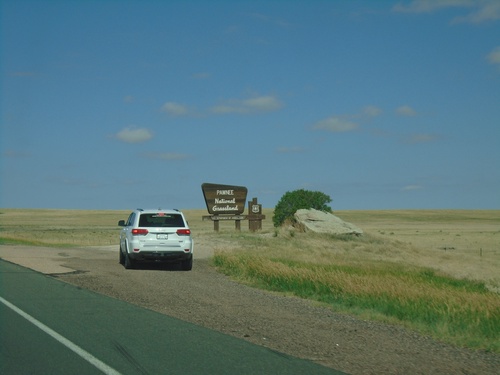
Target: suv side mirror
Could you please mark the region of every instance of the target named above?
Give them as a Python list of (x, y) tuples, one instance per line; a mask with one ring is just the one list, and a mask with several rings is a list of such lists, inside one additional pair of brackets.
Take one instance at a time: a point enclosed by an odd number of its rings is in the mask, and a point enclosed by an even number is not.
[(125, 225), (125, 221), (123, 220), (119, 220), (118, 225), (119, 226), (120, 226), (124, 227)]

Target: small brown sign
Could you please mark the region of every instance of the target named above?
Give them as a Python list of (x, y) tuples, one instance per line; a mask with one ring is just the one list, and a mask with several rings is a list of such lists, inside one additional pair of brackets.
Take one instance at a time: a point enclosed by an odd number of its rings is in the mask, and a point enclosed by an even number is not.
[(247, 192), (247, 188), (240, 186), (226, 185), (207, 183), (202, 183), (202, 189), (209, 214), (214, 215), (239, 215), (243, 213), (245, 208)]

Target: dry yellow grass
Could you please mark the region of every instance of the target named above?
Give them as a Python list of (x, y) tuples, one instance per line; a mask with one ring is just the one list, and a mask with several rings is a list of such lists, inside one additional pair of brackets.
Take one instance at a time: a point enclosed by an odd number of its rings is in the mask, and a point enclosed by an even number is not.
[(225, 232), (213, 237), (226, 240), (215, 254), (214, 262), (221, 271), (251, 285), (287, 293), (325, 303), (336, 310), (373, 319), (399, 324), (457, 345), (498, 352), (500, 348), (498, 344), (500, 301), (498, 294), (500, 290), (499, 211), (366, 211), (362, 212), (336, 212), (338, 216), (364, 229), (365, 235), (361, 237), (339, 236), (298, 232), (288, 228), (256, 234)]
[[(500, 285), (500, 210), (406, 210), (384, 211), (338, 211), (334, 213), (344, 220), (355, 224), (364, 230), (367, 236), (367, 241), (356, 242), (334, 243), (324, 236), (302, 235), (291, 238), (288, 230), (283, 230), (275, 237), (276, 231), (272, 224), (272, 209), (263, 209), (267, 218), (263, 222), (263, 230), (255, 234), (250, 234), (246, 220), (241, 223), (242, 232), (237, 234), (233, 221), (220, 223), (220, 233), (214, 233), (212, 221), (202, 221), (202, 216), (207, 215), (206, 210), (184, 210), (195, 239), (203, 237), (214, 243), (216, 247), (236, 249), (250, 245), (255, 252), (271, 243), (275, 255), (289, 256), (301, 261), (329, 263), (333, 260), (338, 263), (346, 262), (385, 261), (432, 268), (456, 277), (484, 281), (498, 292)], [(130, 211), (58, 210), (0, 209), (0, 238), (24, 241), (45, 245), (95, 246), (116, 244), (120, 229), (117, 225), (118, 220), (127, 218)], [(253, 241), (243, 241), (238, 236), (249, 236)]]
[(380, 238), (399, 241), (405, 246), (399, 251), (393, 249), (385, 256), (389, 260), (427, 267), (442, 271), (457, 278), (466, 278), (474, 280), (486, 281), (489, 286), (493, 286), (500, 292), (500, 210), (408, 210), (406, 211), (355, 211), (337, 212), (338, 216), (347, 221), (351, 221), (362, 228), (368, 233), (376, 235)]
[(207, 212), (203, 210), (185, 211), (195, 234), (209, 237), (222, 248), (240, 249), (251, 246), (253, 252), (258, 253), (260, 249), (265, 252), (269, 250), (268, 246), (271, 241), (272, 253), (277, 257), (289, 257), (299, 261), (328, 264), (332, 262), (339, 264), (345, 263), (373, 261), (387, 262), (431, 268), (457, 278), (464, 278), (486, 282), (491, 290), (500, 291), (500, 210), (401, 210), (379, 211), (335, 211), (335, 215), (362, 228), (366, 235), (366, 241), (349, 241), (345, 242), (331, 241), (328, 236), (305, 234), (296, 235), (292, 238), (288, 229), (280, 230), (277, 237), (272, 222), (272, 209), (267, 209), (262, 231), (255, 235), (248, 233), (248, 224), (242, 222), (242, 236), (254, 237), (253, 244), (240, 240), (232, 222), (221, 223), (219, 234), (214, 235), (212, 223), (200, 219)]
[(19, 241), (24, 241), (34, 244), (53, 246), (91, 246), (116, 244), (119, 233), (118, 220), (127, 218), (129, 213), (125, 211), (70, 210), (34, 209), (0, 209), (0, 238)]

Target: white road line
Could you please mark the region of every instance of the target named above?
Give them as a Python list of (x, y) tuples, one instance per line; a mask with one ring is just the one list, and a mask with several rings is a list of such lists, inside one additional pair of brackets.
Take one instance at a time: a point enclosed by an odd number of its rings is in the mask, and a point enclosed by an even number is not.
[(121, 375), (119, 372), (104, 363), (72, 342), (37, 320), (14, 305), (8, 301), (1, 297), (0, 296), (0, 301), (6, 306), (52, 337), (62, 344), (93, 365), (102, 372), (107, 375)]

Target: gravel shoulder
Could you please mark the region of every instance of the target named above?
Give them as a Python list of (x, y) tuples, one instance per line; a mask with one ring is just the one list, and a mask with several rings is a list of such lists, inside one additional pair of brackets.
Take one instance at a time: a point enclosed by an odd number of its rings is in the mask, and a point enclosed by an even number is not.
[(333, 312), (327, 308), (308, 301), (258, 290), (239, 284), (216, 272), (209, 262), (212, 251), (211, 245), (198, 238), (193, 270), (185, 273), (174, 266), (163, 268), (151, 266), (135, 270), (125, 270), (118, 262), (117, 246), (67, 249), (14, 246), (0, 246), (0, 258), (48, 274), (61, 280), (111, 297), (116, 298), (249, 341), (289, 355), (311, 360), (326, 366), (352, 374), (497, 374), (500, 367), (500, 355), (452, 347), (404, 329), (383, 324), (365, 321)]

